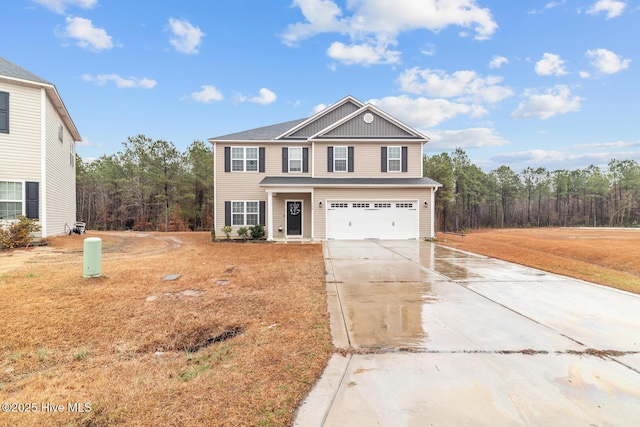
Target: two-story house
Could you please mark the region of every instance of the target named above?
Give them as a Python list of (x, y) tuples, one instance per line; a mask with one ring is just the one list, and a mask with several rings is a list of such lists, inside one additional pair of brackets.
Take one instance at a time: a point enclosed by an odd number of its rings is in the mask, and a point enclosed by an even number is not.
[(427, 137), (375, 107), (349, 96), (308, 118), (208, 139), (215, 151), (215, 230), (227, 225), (232, 226), (235, 234), (238, 228), (260, 224), (265, 225), (268, 239), (414, 239), (434, 237), (434, 197), (440, 184), (423, 176), (423, 145), (429, 141)]
[(75, 142), (82, 140), (55, 86), (49, 82), (5, 59), (0, 56), (0, 223), (14, 220), (20, 215), (39, 220), (43, 237), (64, 233), (76, 222), (75, 165)]

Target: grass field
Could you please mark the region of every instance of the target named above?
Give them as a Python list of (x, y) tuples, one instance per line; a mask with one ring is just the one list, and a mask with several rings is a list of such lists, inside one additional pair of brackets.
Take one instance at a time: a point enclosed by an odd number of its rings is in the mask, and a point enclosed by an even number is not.
[[(89, 233), (85, 236), (53, 237), (50, 247), (0, 253), (0, 314), (0, 402), (14, 403), (16, 410), (31, 410), (37, 413), (0, 413), (0, 425), (24, 426), (77, 425), (95, 426), (110, 425), (289, 425), (295, 410), (320, 374), (333, 349), (329, 332), (321, 245), (298, 245), (210, 243), (208, 233)], [(84, 237), (102, 237), (104, 253), (101, 278), (82, 279), (82, 248)], [(69, 412), (69, 404), (88, 402), (91, 412)], [(164, 275), (181, 274), (176, 281), (164, 281)], [(61, 404), (64, 412), (50, 412)]]
[(461, 249), (525, 265), (547, 271), (577, 278), (631, 292), (640, 294), (640, 229), (553, 228), (535, 229), (488, 229), (474, 231), (464, 237), (448, 234), (438, 233), (437, 238), (439, 243)]

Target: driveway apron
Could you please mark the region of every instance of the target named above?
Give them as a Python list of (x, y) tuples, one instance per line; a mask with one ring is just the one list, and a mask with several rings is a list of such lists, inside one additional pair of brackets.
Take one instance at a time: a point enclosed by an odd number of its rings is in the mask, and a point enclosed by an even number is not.
[(640, 296), (502, 261), (460, 251), (421, 241), (328, 241), (324, 243), (328, 301), (334, 345), (346, 354), (333, 356), (321, 379), (300, 408), (295, 421), (296, 426), (423, 426), (506, 425), (619, 426), (640, 425)]

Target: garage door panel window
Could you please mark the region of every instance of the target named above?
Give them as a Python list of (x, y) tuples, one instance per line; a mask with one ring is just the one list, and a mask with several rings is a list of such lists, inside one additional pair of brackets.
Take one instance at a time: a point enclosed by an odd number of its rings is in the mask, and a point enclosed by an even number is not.
[(0, 181), (0, 219), (9, 220), (14, 220), (23, 213), (23, 193), (22, 182)]
[(232, 226), (250, 226), (257, 225), (259, 221), (259, 201), (232, 201)]

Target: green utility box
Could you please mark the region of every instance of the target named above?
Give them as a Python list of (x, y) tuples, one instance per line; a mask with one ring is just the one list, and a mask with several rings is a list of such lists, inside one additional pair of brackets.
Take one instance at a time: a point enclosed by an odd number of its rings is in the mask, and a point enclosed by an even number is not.
[(101, 277), (102, 240), (100, 238), (92, 237), (84, 239), (83, 277), (87, 278), (94, 277)]

